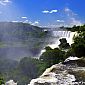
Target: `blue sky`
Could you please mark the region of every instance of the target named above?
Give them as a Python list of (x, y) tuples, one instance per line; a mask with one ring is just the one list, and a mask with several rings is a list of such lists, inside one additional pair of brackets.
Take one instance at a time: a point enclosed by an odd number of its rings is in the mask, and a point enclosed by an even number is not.
[(75, 25), (73, 24), (79, 25), (85, 22), (85, 10), (84, 8), (85, 4), (85, 0), (58, 0), (0, 0), (0, 21), (11, 21), (15, 22), (20, 21), (29, 23), (33, 25), (44, 26), (48, 26), (53, 27), (65, 25)]

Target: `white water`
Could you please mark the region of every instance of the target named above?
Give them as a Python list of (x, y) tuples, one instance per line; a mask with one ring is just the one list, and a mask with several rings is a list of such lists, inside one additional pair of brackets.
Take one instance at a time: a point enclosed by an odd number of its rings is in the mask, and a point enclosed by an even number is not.
[[(44, 85), (46, 83), (48, 83), (48, 85), (73, 85), (73, 81), (75, 81), (76, 80), (74, 75), (72, 75), (68, 74), (66, 70), (65, 70), (60, 73), (56, 74), (55, 72), (50, 72), (54, 69), (55, 69), (59, 71), (59, 69), (63, 67), (63, 65), (61, 64), (58, 64), (54, 65), (51, 67), (47, 69), (46, 70), (39, 78), (33, 79), (31, 80), (30, 84), (27, 85), (35, 85), (35, 83), (38, 83), (38, 85), (42, 83)], [(64, 38), (66, 38), (68, 43), (71, 45), (73, 42), (73, 38), (75, 34), (76, 36), (76, 32), (64, 31), (53, 31), (52, 34), (53, 37), (57, 37), (57, 38), (53, 44), (49, 44), (48, 46), (49, 46), (54, 49), (54, 48), (58, 47), (59, 43), (60, 43), (59, 40), (59, 39)], [(46, 51), (44, 49), (43, 51), (42, 49), (41, 54)]]
[(66, 31), (53, 31), (52, 35), (55, 37), (60, 37), (52, 44), (47, 45), (49, 46), (54, 49), (54, 48), (58, 47), (59, 43), (60, 45), (59, 39), (64, 38), (66, 38), (67, 42), (71, 45), (73, 42), (73, 38), (75, 34), (76, 36), (76, 32)]
[[(74, 35), (78, 35), (77, 34), (76, 32), (66, 31), (52, 31), (52, 36), (55, 37), (56, 41), (55, 39), (54, 42), (51, 44), (46, 45), (49, 46), (53, 49), (57, 47), (58, 47), (58, 46), (60, 43), (59, 39), (66, 38), (67, 42), (71, 45), (73, 43), (73, 39)], [(42, 49), (40, 55), (39, 53), (39, 57), (44, 51), (45, 53), (45, 49)]]

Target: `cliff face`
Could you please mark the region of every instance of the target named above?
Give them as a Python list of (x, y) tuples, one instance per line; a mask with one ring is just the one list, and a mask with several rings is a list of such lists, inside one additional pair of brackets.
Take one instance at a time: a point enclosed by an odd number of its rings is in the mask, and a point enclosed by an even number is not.
[(61, 63), (54, 65), (51, 67), (47, 69), (46, 70), (39, 78), (31, 80), (30, 84), (27, 85), (85, 85), (85, 66), (84, 68), (85, 65), (81, 65), (82, 61), (83, 62), (85, 61), (83, 59), (79, 59), (75, 58), (76, 59), (72, 59), (68, 61), (65, 61), (63, 64)]

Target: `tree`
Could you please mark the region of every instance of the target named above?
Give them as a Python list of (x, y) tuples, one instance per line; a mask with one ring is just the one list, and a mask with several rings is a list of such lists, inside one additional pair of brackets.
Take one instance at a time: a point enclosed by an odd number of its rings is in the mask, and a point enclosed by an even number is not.
[(45, 49), (46, 51), (51, 50), (53, 49), (49, 46), (45, 47)]
[(64, 49), (69, 49), (70, 47), (69, 42), (68, 44), (66, 38), (63, 38), (58, 41), (60, 41), (59, 48)]
[(54, 64), (56, 64), (64, 60), (64, 56), (65, 52), (60, 50), (59, 48), (54, 48), (56, 49), (46, 50), (46, 52), (45, 52), (40, 56), (40, 60), (41, 60), (46, 63), (48, 67), (49, 67)]
[(74, 43), (71, 45), (72, 49), (75, 54), (75, 56), (80, 57), (81, 57), (85, 56), (85, 35), (81, 34), (83, 35), (79, 34), (79, 36), (74, 38)]
[(5, 84), (4, 78), (3, 78), (1, 74), (0, 75), (0, 85)]
[(75, 56), (80, 57), (81, 57), (85, 56), (85, 25), (84, 25), (80, 27), (78, 31), (77, 30), (78, 35), (74, 37), (74, 42), (71, 46), (72, 51), (74, 52)]

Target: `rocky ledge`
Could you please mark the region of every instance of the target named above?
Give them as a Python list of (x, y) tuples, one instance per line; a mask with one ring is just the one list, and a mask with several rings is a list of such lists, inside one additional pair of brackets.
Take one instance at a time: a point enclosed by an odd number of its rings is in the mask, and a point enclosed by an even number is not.
[(30, 84), (27, 85), (85, 85), (85, 66), (84, 68), (85, 64), (85, 59), (84, 58), (70, 57), (68, 58), (62, 63), (61, 63), (54, 65), (47, 69), (46, 70), (39, 78), (33, 79), (31, 80)]

